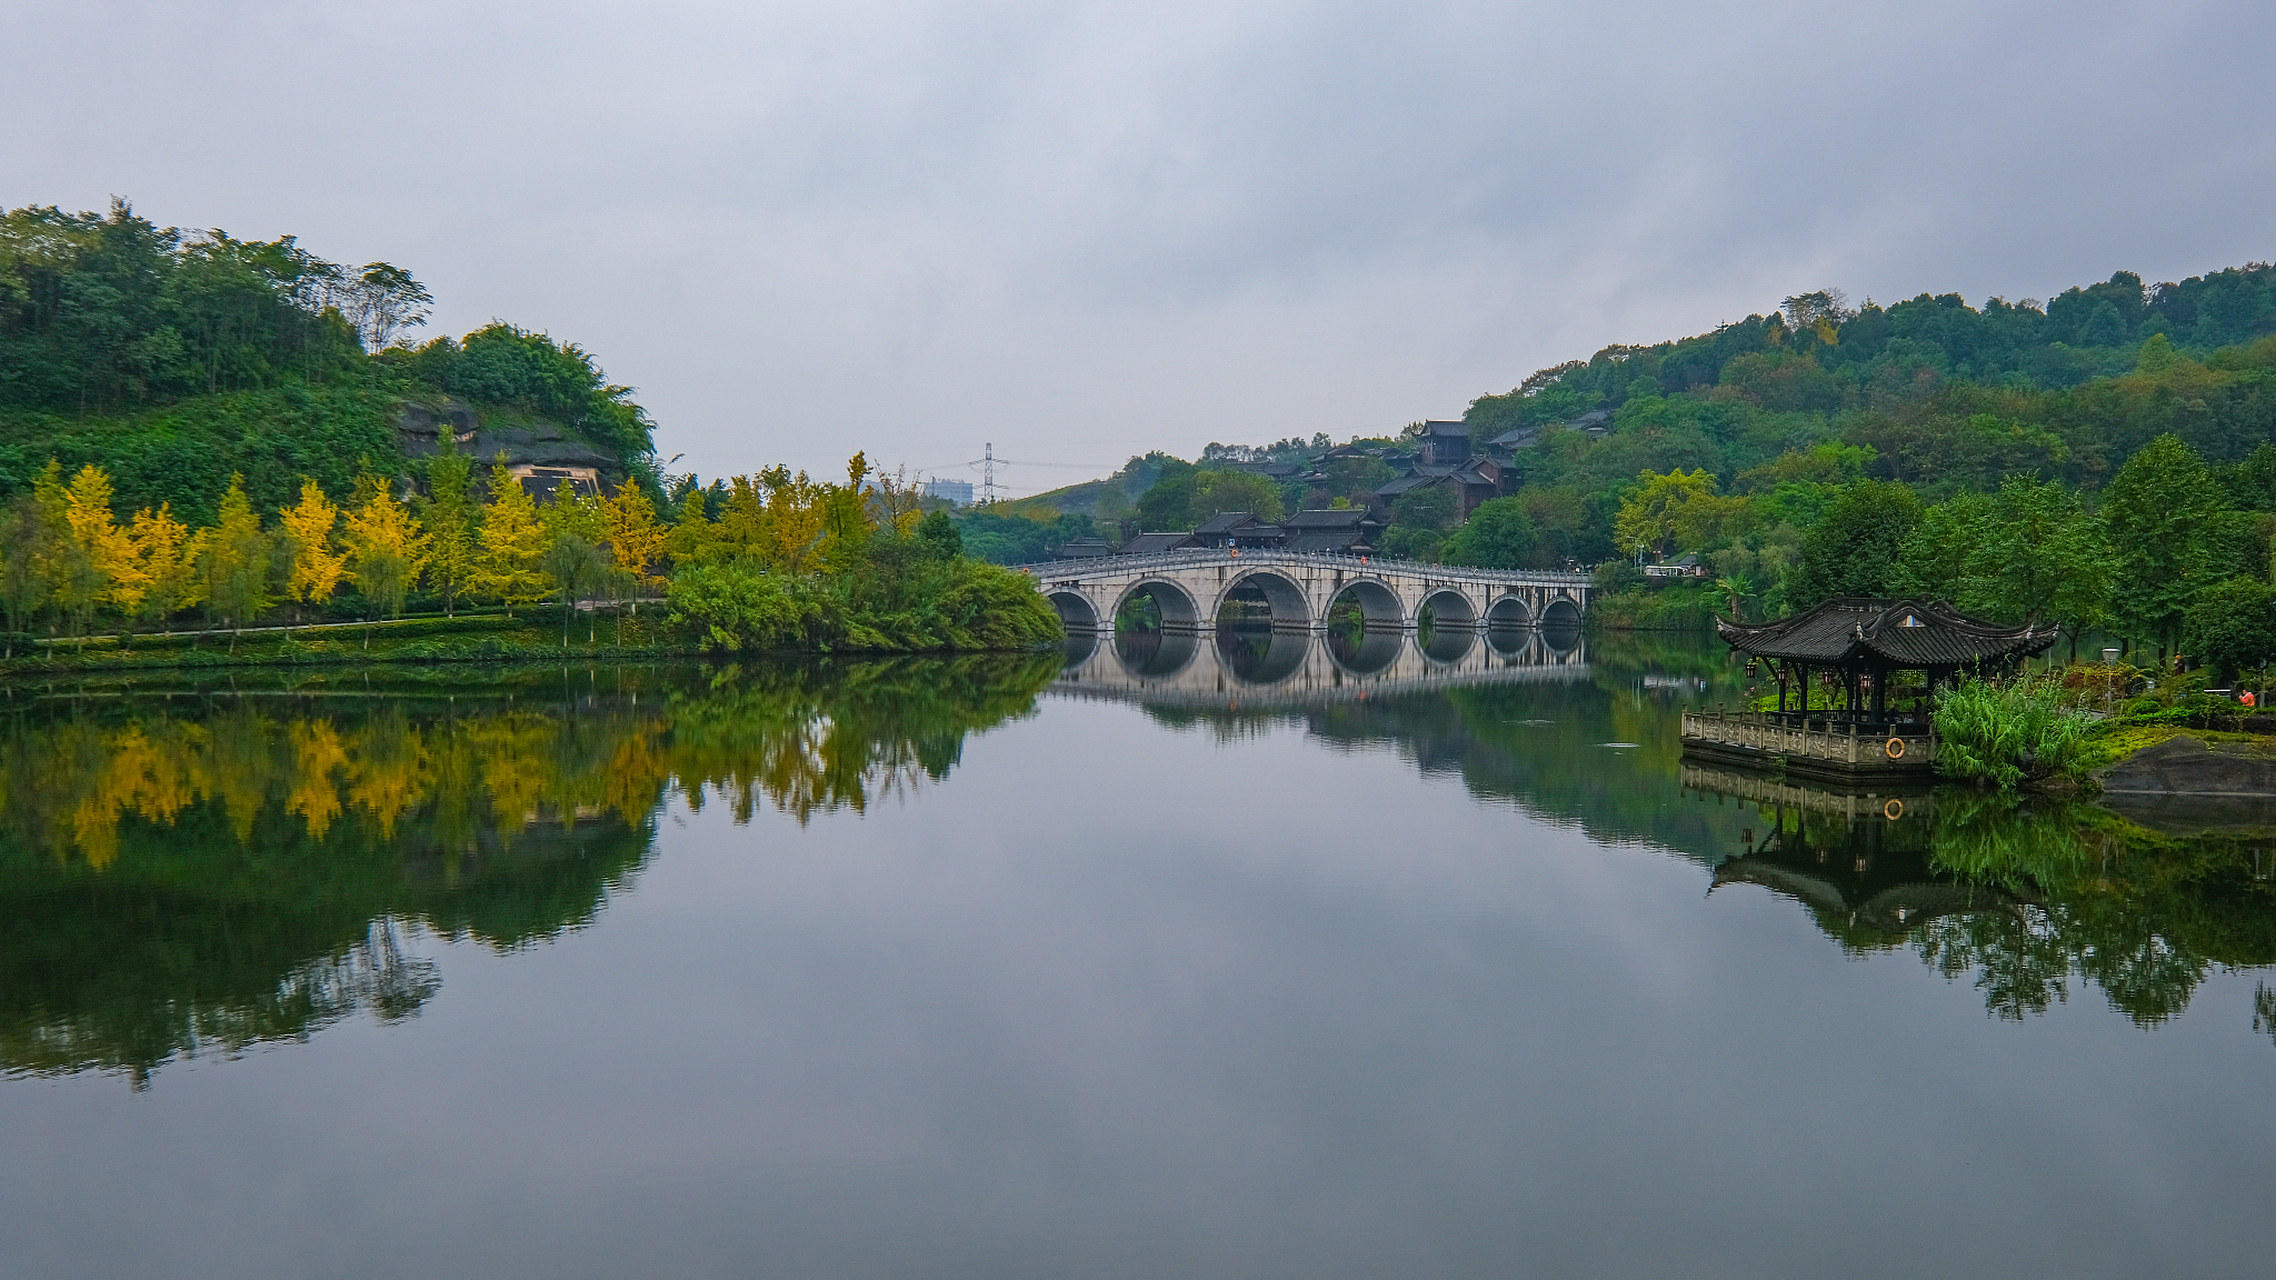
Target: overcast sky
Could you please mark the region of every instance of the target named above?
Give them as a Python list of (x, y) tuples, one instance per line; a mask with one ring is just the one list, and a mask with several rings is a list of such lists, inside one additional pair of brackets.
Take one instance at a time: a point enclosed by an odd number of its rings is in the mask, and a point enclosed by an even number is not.
[(2267, 60), (2276, 7), (2265, 3), (1913, 0), (1896, 3), (1429, 3), (956, 0), (586, 3), (16, 1), (0, 8), (9, 87), (0, 126), (0, 202), (98, 209), (116, 192), (155, 221), (263, 238), (291, 232), (326, 258), (407, 266), (437, 295), (432, 334), (503, 318), (583, 344), (655, 414), (660, 451), (710, 475), (784, 462), (834, 472), (851, 451), (955, 477), (992, 442), (1004, 471), (1017, 492), (1102, 474), (1136, 451), (1394, 430), (1606, 345), (1694, 333), (1827, 284), (1883, 301), (1924, 291), (2039, 298), (2125, 267), (2162, 280), (2276, 256), (2276, 159)]

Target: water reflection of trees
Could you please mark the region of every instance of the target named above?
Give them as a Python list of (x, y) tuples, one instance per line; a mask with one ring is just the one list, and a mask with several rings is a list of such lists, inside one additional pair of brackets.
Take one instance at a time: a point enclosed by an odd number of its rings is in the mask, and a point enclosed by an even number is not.
[(740, 823), (766, 804), (803, 822), (819, 811), (856, 811), (948, 772), (967, 733), (1027, 712), (1058, 664), (1049, 658), (929, 660), (654, 673), (635, 681), (509, 684), (476, 697), (194, 693), (169, 696), (19, 696), (0, 721), (0, 1068), (27, 1073), (122, 1070), (139, 1082), (163, 1062), (300, 1037), (350, 1014), (411, 1017), (440, 985), (433, 963), (415, 954), (421, 937), (463, 938), (506, 951), (587, 923), (651, 852), (657, 807), (675, 787), (694, 805), (722, 801)]
[(1853, 954), (1909, 948), (1950, 980), (1970, 980), (1993, 1015), (2014, 1021), (2042, 1013), (2088, 987), (2138, 1026), (2153, 1027), (2177, 1017), (2213, 972), (2276, 965), (2276, 868), (2267, 837), (2236, 833), (2180, 836), (2155, 833), (2091, 804), (2047, 802), (2026, 805), (1956, 789), (1899, 801), (1893, 811), (1852, 812), (1834, 792), (1808, 800), (1801, 789), (1686, 770), (1687, 784), (1724, 788), (1761, 805), (1761, 837), (1717, 868), (1717, 885), (1748, 881), (1787, 895), (1808, 908), (1827, 935)]

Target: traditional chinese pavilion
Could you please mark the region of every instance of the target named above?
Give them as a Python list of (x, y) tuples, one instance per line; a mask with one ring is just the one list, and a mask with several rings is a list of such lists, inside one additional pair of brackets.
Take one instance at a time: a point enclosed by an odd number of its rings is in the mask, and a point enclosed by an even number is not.
[[(1777, 711), (1684, 715), (1682, 735), (1686, 752), (1743, 764), (1842, 777), (1933, 769), (1936, 751), (1927, 705), (1937, 685), (1962, 675), (2011, 670), (2025, 658), (2044, 653), (2057, 640), (2057, 628), (2047, 624), (2008, 626), (1973, 618), (1931, 598), (1835, 598), (1801, 614), (1761, 625), (1717, 619), (1718, 632), (1735, 650), (1767, 668), (1779, 686)], [(1925, 673), (1921, 692), (1900, 704), (1889, 696), (1896, 674), (1910, 671)]]

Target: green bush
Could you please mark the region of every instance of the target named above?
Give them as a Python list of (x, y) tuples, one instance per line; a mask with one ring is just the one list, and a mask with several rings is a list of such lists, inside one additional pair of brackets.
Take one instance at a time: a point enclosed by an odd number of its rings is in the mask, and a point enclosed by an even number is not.
[(2091, 724), (2084, 714), (2066, 705), (2063, 687), (2055, 679), (2018, 677), (2005, 681), (1970, 680), (1937, 694), (1933, 723), (1939, 742), (1937, 768), (1947, 775), (2010, 791), (2022, 783), (2075, 775), (2076, 762)]
[(1062, 633), (1058, 617), (1026, 575), (971, 559), (891, 559), (880, 553), (868, 569), (834, 578), (783, 575), (743, 561), (692, 567), (676, 574), (667, 596), (673, 620), (707, 648), (727, 653), (789, 650), (905, 652), (1029, 649), (1057, 640)]

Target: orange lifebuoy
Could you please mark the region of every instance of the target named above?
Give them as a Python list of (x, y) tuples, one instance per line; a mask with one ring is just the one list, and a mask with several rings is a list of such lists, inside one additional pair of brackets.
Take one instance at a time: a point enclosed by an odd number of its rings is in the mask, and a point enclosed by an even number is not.
[(1886, 756), (1893, 761), (1903, 758), (1906, 753), (1907, 747), (1905, 740), (1900, 737), (1890, 737), (1884, 747)]
[(1904, 813), (1904, 807), (1901, 799), (1891, 798), (1884, 806), (1883, 811), (1885, 818), (1892, 821), (1900, 819)]

